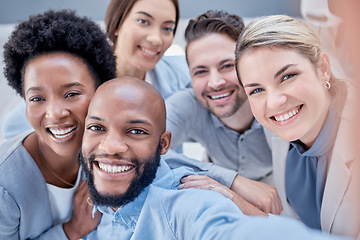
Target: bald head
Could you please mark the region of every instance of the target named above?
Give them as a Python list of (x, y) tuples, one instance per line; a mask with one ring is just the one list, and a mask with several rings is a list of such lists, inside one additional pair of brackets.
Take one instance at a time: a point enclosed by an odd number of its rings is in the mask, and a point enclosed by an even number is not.
[(113, 114), (117, 114), (117, 107), (120, 103), (129, 110), (127, 111), (141, 110), (146, 115), (154, 119), (154, 123), (162, 134), (166, 129), (166, 110), (164, 101), (162, 97), (156, 89), (148, 83), (135, 77), (120, 77), (106, 82), (97, 89), (89, 107), (89, 116), (94, 109), (99, 110), (105, 108), (112, 108)]

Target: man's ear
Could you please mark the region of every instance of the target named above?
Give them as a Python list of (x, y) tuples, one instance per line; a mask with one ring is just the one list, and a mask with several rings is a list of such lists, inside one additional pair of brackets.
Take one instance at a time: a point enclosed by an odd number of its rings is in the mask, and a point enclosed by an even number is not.
[(320, 60), (319, 58), (320, 66), (319, 64), (320, 76), (324, 86), (326, 81), (330, 81), (331, 73), (330, 61), (329, 57), (326, 53), (322, 52), (320, 55)]
[(160, 153), (162, 155), (166, 154), (170, 147), (171, 139), (171, 131), (165, 131), (161, 136), (161, 141), (162, 149)]

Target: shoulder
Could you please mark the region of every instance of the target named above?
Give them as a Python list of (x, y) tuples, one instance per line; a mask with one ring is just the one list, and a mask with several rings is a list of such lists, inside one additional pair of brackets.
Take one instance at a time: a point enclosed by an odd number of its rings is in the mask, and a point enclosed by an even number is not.
[(163, 56), (159, 61), (156, 66), (169, 66), (173, 67), (178, 68), (188, 67), (186, 60), (185, 55), (180, 55), (176, 56)]
[(177, 106), (192, 105), (190, 106), (195, 105), (194, 107), (198, 105), (198, 101), (196, 99), (192, 88), (188, 88), (177, 91), (165, 100), (166, 106), (169, 107), (174, 105)]
[(23, 153), (21, 152), (26, 151), (22, 144), (23, 140), (30, 134), (28, 133), (24, 134), (22, 134), (18, 136), (4, 142), (0, 145), (0, 169), (5, 162), (9, 161), (9, 159), (16, 158), (16, 155), (19, 153)]
[[(36, 192), (46, 193), (46, 185), (43, 177), (39, 169), (29, 153), (27, 151), (22, 144), (23, 140), (29, 133), (25, 133), (6, 142), (0, 146), (0, 186), (7, 190), (12, 196), (24, 196), (31, 195)], [(45, 188), (43, 188), (38, 184), (43, 183)]]

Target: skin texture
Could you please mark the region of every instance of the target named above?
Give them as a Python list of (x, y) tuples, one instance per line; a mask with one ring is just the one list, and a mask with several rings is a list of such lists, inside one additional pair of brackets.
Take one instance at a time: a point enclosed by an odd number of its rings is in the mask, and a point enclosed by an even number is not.
[[(69, 54), (59, 53), (53, 53), (51, 54), (41, 55), (31, 60), (25, 68), (24, 83), (27, 117), (35, 132), (24, 140), (24, 145), (37, 164), (47, 183), (60, 187), (67, 188), (70, 186), (61, 181), (48, 170), (49, 167), (59, 176), (66, 181), (70, 183), (74, 183), (76, 179), (79, 167), (79, 163), (78, 156), (84, 129), (84, 120), (86, 115), (89, 102), (95, 91), (95, 82), (87, 67), (80, 59)], [(70, 221), (64, 224), (64, 231), (70, 239), (77, 239), (82, 237), (93, 230), (98, 224), (100, 219), (100, 214), (97, 212), (95, 220), (91, 216), (91, 212), (92, 208), (85, 202), (89, 195), (87, 185), (82, 182), (75, 197), (74, 204), (74, 216)], [(65, 134), (52, 134), (59, 130), (66, 130), (71, 132)]]
[[(124, 194), (133, 180), (144, 173), (144, 167), (150, 157), (154, 155), (159, 144), (160, 138), (161, 149), (160, 154), (165, 154), (169, 148), (171, 136), (171, 131), (165, 131), (165, 104), (160, 94), (150, 85), (142, 80), (131, 77), (123, 77), (118, 79), (112, 80), (100, 86), (91, 102), (85, 124), (86, 128), (83, 141), (82, 151), (85, 161), (93, 175), (95, 187), (100, 194), (109, 195), (113, 195)], [(106, 171), (98, 166), (100, 164), (128, 167), (125, 171), (113, 173)], [(95, 159), (91, 162), (87, 161), (91, 154), (95, 154)], [(138, 159), (139, 164), (134, 164), (131, 159)]]
[(175, 7), (170, 0), (140, 0), (136, 2), (121, 26), (116, 33), (117, 39), (115, 46), (115, 54), (117, 57), (117, 76), (134, 76), (144, 80), (146, 71), (153, 69), (162, 56), (172, 43), (174, 36), (173, 31), (175, 27), (176, 12)]
[(252, 110), (255, 117), (262, 125), (275, 133), (286, 141), (293, 141), (299, 139), (307, 148), (311, 147), (319, 133), (325, 121), (331, 102), (331, 95), (325, 87), (325, 81), (329, 81), (331, 72), (328, 58), (326, 54), (322, 52), (317, 68), (305, 57), (293, 50), (286, 49), (275, 47), (270, 48), (266, 47), (261, 47), (257, 49), (249, 51), (242, 56), (239, 60), (239, 74), (249, 99)]
[[(203, 106), (216, 116), (229, 128), (242, 133), (250, 128), (252, 121), (254, 120), (247, 97), (237, 78), (235, 67), (235, 60), (234, 51), (236, 42), (226, 34), (214, 33), (210, 33), (187, 44), (187, 58), (190, 70), (194, 92), (197, 99)], [(183, 184), (180, 188), (195, 188), (210, 189), (219, 192), (233, 200), (235, 203), (239, 202), (238, 207), (245, 213), (251, 215), (260, 213), (257, 211), (251, 211), (252, 207), (244, 207), (244, 199), (252, 204), (266, 213), (280, 214), (282, 210), (282, 205), (275, 187), (256, 181), (251, 180), (237, 175), (230, 189), (205, 176), (189, 176), (182, 179)], [(219, 99), (214, 100), (210, 97), (227, 94), (227, 96)]]

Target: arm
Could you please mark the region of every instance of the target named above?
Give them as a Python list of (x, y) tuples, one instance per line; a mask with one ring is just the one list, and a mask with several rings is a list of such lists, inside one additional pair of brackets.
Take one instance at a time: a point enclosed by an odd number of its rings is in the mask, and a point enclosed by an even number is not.
[(19, 234), (20, 214), (20, 210), (17, 205), (13, 199), (8, 193), (8, 192), (1, 187), (0, 190), (0, 220), (1, 218), (0, 225), (0, 239), (16, 240), (19, 239)]
[(191, 94), (192, 89), (188, 89), (186, 90), (182, 90), (175, 93), (169, 97), (165, 100), (167, 117), (166, 118), (166, 128), (171, 131), (172, 135), (171, 143), (170, 148), (174, 149), (183, 143), (190, 140), (191, 136), (191, 131), (192, 119), (194, 118), (192, 110), (195, 103), (193, 98)]
[(250, 239), (254, 240), (267, 239), (297, 239), (301, 240), (305, 239), (310, 240), (315, 239), (341, 239), (323, 233), (318, 230), (314, 230), (307, 227), (298, 220), (272, 215), (268, 217), (260, 216), (247, 216), (240, 212), (239, 210), (232, 202), (218, 194), (213, 193), (210, 191), (193, 191), (177, 196), (171, 204), (173, 211), (178, 211), (174, 217), (177, 224), (178, 231), (175, 230), (178, 239), (225, 239), (229, 240), (234, 239)]
[[(282, 205), (280, 199), (278, 195), (275, 187), (259, 182), (248, 179), (237, 175), (230, 189), (214, 180), (205, 176), (192, 175), (181, 179), (183, 184), (179, 186), (179, 189), (197, 188), (200, 189), (208, 189), (216, 191), (222, 194), (226, 197), (232, 200), (240, 209), (244, 214), (249, 215), (264, 215), (264, 211), (266, 213), (280, 214), (282, 210)], [(256, 210), (255, 212), (254, 207)]]
[(248, 201), (252, 204), (260, 209), (266, 213), (279, 214), (281, 213), (283, 209), (281, 201), (277, 191), (275, 187), (261, 182), (248, 179), (239, 175), (237, 175), (234, 180), (232, 184), (230, 189), (232, 190)]
[(266, 216), (266, 214), (247, 201), (231, 190), (225, 186), (220, 184), (214, 180), (205, 176), (195, 175), (191, 175), (181, 179), (183, 184), (179, 185), (179, 189), (191, 188), (198, 189), (206, 189), (215, 191), (220, 193), (234, 202), (242, 212), (246, 215), (262, 215)]
[[(21, 238), (28, 238), (28, 234), (34, 234), (34, 231), (42, 232), (41, 227), (35, 226), (34, 229), (28, 230), (29, 233), (24, 233), (24, 237), (20, 235), (20, 228), (21, 212), (19, 207), (15, 200), (11, 197), (7, 191), (1, 187), (0, 188), (0, 239), (13, 240), (17, 240)], [(68, 239), (64, 233), (61, 224), (56, 226), (55, 226), (42, 233), (34, 239), (43, 239), (66, 240)]]

